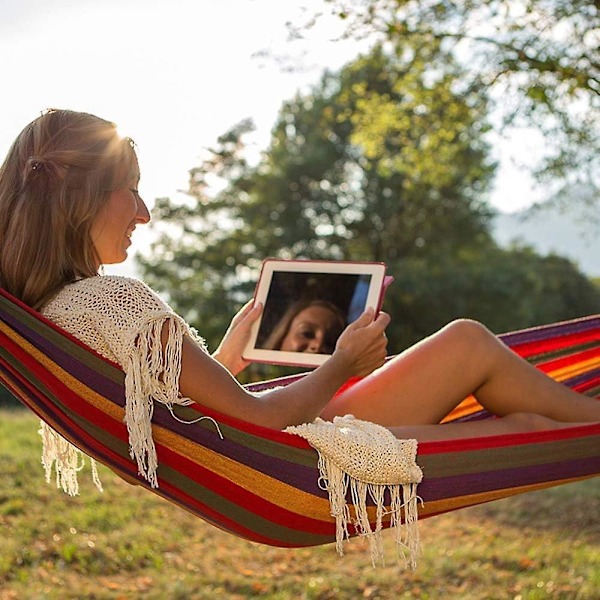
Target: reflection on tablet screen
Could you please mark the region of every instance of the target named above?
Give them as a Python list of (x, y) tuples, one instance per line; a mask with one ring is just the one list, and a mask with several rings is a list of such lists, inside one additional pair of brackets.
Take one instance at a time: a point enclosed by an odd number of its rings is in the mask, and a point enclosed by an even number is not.
[(278, 271), (273, 274), (270, 288), (265, 303), (261, 325), (257, 336), (256, 347), (260, 349), (319, 354), (331, 354), (334, 350), (337, 339), (346, 326), (358, 318), (365, 309), (372, 275), (360, 274), (310, 273)]

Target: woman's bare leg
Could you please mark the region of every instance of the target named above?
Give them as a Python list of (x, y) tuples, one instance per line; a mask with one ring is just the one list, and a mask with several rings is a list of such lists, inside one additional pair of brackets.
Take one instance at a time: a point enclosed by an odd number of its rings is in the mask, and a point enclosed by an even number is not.
[(396, 426), (388, 428), (398, 439), (416, 439), (420, 441), (431, 441), (461, 439), (521, 433), (536, 431), (543, 431), (555, 430), (578, 425), (590, 425), (586, 423), (559, 422), (540, 415), (529, 413), (514, 413), (495, 419), (490, 419), (467, 422), (421, 425)]
[(519, 357), (483, 326), (473, 321), (459, 319), (406, 351), (332, 400), (322, 413), (323, 418), (350, 413), (359, 418), (376, 422), (389, 427), (437, 423), (471, 393), (483, 406), (498, 416), (520, 413), (533, 413), (558, 422), (600, 422), (600, 402), (577, 393), (554, 381)]

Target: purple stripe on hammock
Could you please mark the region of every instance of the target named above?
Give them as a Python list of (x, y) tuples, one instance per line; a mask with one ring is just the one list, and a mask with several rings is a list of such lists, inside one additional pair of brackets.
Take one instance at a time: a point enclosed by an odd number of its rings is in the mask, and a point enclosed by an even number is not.
[[(222, 455), (230, 458), (252, 469), (320, 497), (327, 498), (326, 493), (318, 487), (316, 466), (304, 466), (295, 462), (270, 456), (231, 440), (221, 440), (217, 434), (209, 429), (202, 428), (194, 432), (193, 441)], [(488, 480), (488, 486), (507, 479), (510, 486), (546, 481), (545, 476), (551, 479), (554, 473), (559, 473), (553, 478), (562, 479), (570, 475), (594, 473), (600, 471), (600, 458), (594, 460), (586, 458), (579, 467), (580, 471), (573, 472), (577, 461), (569, 461), (565, 470), (553, 463), (549, 465), (536, 465), (532, 467), (520, 467), (498, 471), (455, 476), (434, 479), (434, 490), (444, 489), (453, 490), (467, 485), (466, 494), (470, 493), (469, 489), (488, 491), (487, 487), (482, 487), (482, 481)], [(168, 410), (155, 411), (155, 422), (185, 437), (189, 437), (188, 425), (174, 422)], [(430, 481), (426, 478), (419, 488), (430, 486)], [(540, 478), (540, 473), (545, 474)], [(433, 497), (438, 498), (436, 493)]]
[(282, 387), (301, 379), (311, 372), (304, 372), (299, 374), (287, 376), (275, 379), (252, 383), (245, 385), (246, 389), (250, 391), (257, 392), (271, 389), (275, 387)]
[[(74, 439), (79, 439), (75, 432), (80, 426), (71, 427), (70, 419), (64, 419), (61, 412), (58, 413), (59, 418), (49, 409), (48, 405), (40, 401), (33, 393), (28, 391), (28, 396), (35, 406), (42, 406), (45, 413), (59, 425), (67, 435)], [(200, 515), (208, 521), (219, 526), (219, 522), (211, 518), (205, 513), (194, 506), (182, 500), (181, 496), (177, 494), (173, 494), (160, 490), (159, 495), (169, 498), (175, 503), (186, 507), (193, 512)], [(100, 443), (92, 448), (96, 457), (101, 461), (114, 466), (115, 462), (109, 454), (103, 451), (104, 445)], [(120, 465), (117, 468), (140, 480), (141, 484), (150, 489), (147, 483), (136, 477), (136, 467), (132, 460), (130, 471)], [(256, 516), (246, 509), (238, 505), (233, 501), (227, 500), (235, 513), (240, 511), (247, 512), (251, 517), (252, 521), (256, 520)], [(292, 528), (287, 528), (274, 521), (274, 529), (283, 529), (284, 533), (287, 531), (293, 533), (297, 531)], [(219, 496), (218, 492), (207, 488), (209, 495)], [(0, 371), (6, 374), (12, 380), (11, 376), (1, 364)], [(281, 539), (284, 543), (289, 539), (284, 536), (277, 536), (273, 539)], [(239, 522), (239, 518), (232, 514), (228, 519)], [(207, 504), (210, 508), (219, 514), (217, 507)], [(319, 539), (328, 539), (328, 536), (319, 536)], [(314, 534), (309, 534), (310, 538), (314, 540)], [(203, 486), (200, 481), (197, 485)], [(297, 537), (292, 534), (292, 538)], [(248, 528), (252, 531), (252, 527)]]
[[(162, 427), (175, 434), (180, 436), (241, 464), (251, 470), (256, 471), (320, 497), (327, 497), (326, 492), (319, 488), (316, 473), (316, 453), (314, 466), (308, 466), (283, 458), (278, 458), (254, 449), (244, 443), (239, 443), (233, 439), (228, 439), (225, 432), (223, 441), (219, 436), (213, 424), (207, 420), (202, 421), (203, 426), (196, 427), (192, 424), (181, 423), (173, 418), (166, 407), (155, 407), (153, 423)], [(160, 448), (158, 448), (158, 456), (160, 464)], [(314, 450), (297, 451), (311, 453)], [(202, 467), (210, 469), (209, 465), (201, 465)]]
[[(528, 485), (539, 482), (545, 482), (550, 479), (540, 473), (544, 471), (553, 473), (555, 479), (562, 479), (595, 473), (600, 467), (600, 459), (595, 460), (590, 466), (590, 459), (582, 459), (578, 461), (570, 461), (562, 464), (562, 468), (558, 468), (556, 464), (540, 468), (539, 466), (506, 470), (502, 472), (497, 471), (485, 474), (478, 473), (471, 476), (455, 476), (435, 481), (425, 480), (419, 488), (419, 493), (427, 502), (429, 492), (433, 490), (433, 499), (448, 497), (441, 494), (444, 490), (453, 489), (454, 493), (449, 497), (456, 497), (455, 491), (459, 485), (463, 495), (475, 492), (487, 491), (505, 487), (496, 485), (492, 486), (486, 485), (482, 487), (482, 482), (492, 483), (505, 482), (508, 487), (519, 486), (523, 484)], [(309, 482), (316, 479), (315, 469), (304, 468)], [(472, 489), (468, 490), (469, 484)]]
[[(88, 419), (71, 410), (64, 408), (51, 397), (46, 395), (46, 392), (38, 390), (38, 382), (27, 381), (34, 389), (27, 387), (0, 363), (0, 372), (4, 374), (8, 380), (12, 381), (27, 397), (28, 401), (27, 407), (31, 409), (34, 413), (41, 413), (51, 421), (60, 425), (64, 431), (74, 439), (78, 438), (76, 431), (82, 426), (77, 422), (73, 428), (70, 424), (73, 420), (73, 415), (87, 423), (91, 422)], [(103, 447), (103, 443), (97, 443), (97, 446)], [(98, 426), (92, 423), (95, 428), (99, 428)], [(44, 385), (42, 381), (39, 385)], [(24, 400), (19, 400), (24, 404)]]
[[(484, 473), (477, 473), (432, 479), (425, 478), (419, 487), (419, 494), (426, 501), (430, 499), (437, 500), (490, 491), (507, 487), (519, 487), (544, 482), (594, 474), (600, 471), (600, 457), (590, 457), (549, 464), (520, 467)], [(307, 492), (322, 498), (327, 498), (326, 493), (318, 487), (317, 479), (318, 475), (315, 467), (309, 467), (263, 455), (256, 451), (232, 441), (222, 440), (215, 435), (209, 436), (215, 443), (203, 443), (203, 445), (244, 464), (248, 461), (251, 465), (250, 469), (255, 470)], [(164, 464), (176, 472), (175, 466)], [(197, 481), (198, 485), (202, 486), (202, 481)], [(294, 477), (289, 476), (292, 469)], [(161, 462), (159, 448), (159, 465)], [(350, 494), (346, 500), (351, 501)], [(204, 468), (210, 468), (205, 465), (200, 466)], [(183, 472), (182, 477), (188, 477)], [(173, 420), (169, 413), (168, 418)], [(178, 424), (185, 428), (186, 425)], [(218, 495), (218, 491), (212, 492)], [(64, 423), (60, 418), (59, 422)]]
[[(298, 486), (310, 493), (325, 497), (325, 493), (318, 487), (314, 469), (296, 463), (266, 455), (249, 447), (231, 440), (221, 440), (210, 421), (205, 421), (208, 425), (206, 429), (202, 427), (190, 429), (193, 425), (181, 423), (174, 419), (166, 407), (156, 404), (153, 422), (179, 435), (227, 457), (231, 458), (253, 469), (257, 470), (291, 485)], [(51, 419), (60, 424), (71, 437), (76, 437), (73, 430), (61, 416), (65, 409), (56, 409), (53, 402), (45, 403), (37, 393), (35, 404)], [(122, 387), (118, 385), (119, 398), (106, 398), (122, 408), (126, 405)], [(87, 417), (79, 415), (84, 421), (88, 421)], [(28, 390), (27, 394), (32, 398), (32, 393)]]
[(546, 325), (521, 331), (502, 334), (497, 336), (510, 346), (535, 341), (540, 341), (546, 339), (568, 335), (574, 333), (578, 333), (600, 327), (600, 317), (594, 316), (588, 318), (551, 325)]
[[(418, 493), (425, 503), (430, 499), (433, 501), (495, 491), (515, 487), (520, 487), (597, 474), (600, 470), (600, 455), (589, 457), (550, 463), (545, 465), (537, 465), (461, 475), (431, 479), (425, 478), (418, 488)], [(597, 443), (600, 452), (600, 438)]]
[[(178, 494), (174, 494), (163, 488), (157, 488), (154, 492), (207, 521), (207, 522), (241, 537), (254, 541), (258, 538), (267, 537), (277, 543), (274, 545), (297, 547), (319, 545), (335, 541), (335, 524), (331, 522), (331, 533), (319, 533), (292, 528), (278, 521), (270, 521), (239, 504), (231, 503), (232, 509), (231, 514), (219, 511), (218, 506), (206, 502), (206, 507), (217, 515), (208, 516), (207, 511), (189, 502)], [(239, 533), (237, 525), (248, 530), (247, 534)], [(239, 513), (248, 514), (248, 518), (241, 517)], [(267, 527), (272, 531), (266, 532)], [(234, 522), (232, 526), (229, 522)]]
[[(316, 484), (315, 472), (309, 468), (293, 463), (293, 477), (289, 476), (291, 471), (289, 462), (268, 457), (234, 441), (221, 440), (216, 431), (200, 427), (190, 430), (194, 426), (180, 423), (173, 418), (168, 410), (161, 406), (155, 413), (153, 421), (171, 431), (175, 429), (183, 437), (189, 438), (189, 433), (194, 432), (193, 442), (235, 460), (244, 459), (243, 463), (250, 462), (253, 470), (258, 470), (292, 485), (297, 485), (301, 482), (302, 488), (312, 493), (313, 489), (320, 495), (324, 495)], [(57, 408), (53, 401), (44, 402), (45, 395), (27, 390), (27, 395), (32, 404), (52, 422), (61, 427), (66, 436), (74, 440), (79, 439), (77, 431), (80, 426), (77, 422), (75, 426), (71, 425), (72, 413), (67, 409)], [(95, 451), (102, 450), (103, 443), (92, 444), (91, 449)], [(73, 413), (85, 422), (90, 422), (87, 418), (77, 413)], [(137, 473), (137, 468), (132, 461), (133, 473)], [(107, 458), (108, 464), (114, 464), (113, 460)], [(177, 470), (174, 466), (169, 465), (171, 469)], [(106, 457), (106, 453), (100, 452), (102, 456)], [(119, 443), (125, 443), (118, 437)], [(124, 469), (120, 464), (116, 468)], [(115, 404), (123, 406), (124, 402)], [(159, 465), (161, 462), (159, 448)], [(200, 465), (207, 469), (206, 465)]]
[[(559, 324), (543, 326), (510, 333), (506, 333), (498, 335), (501, 340), (509, 346), (534, 341), (538, 341), (551, 338), (560, 334), (560, 337), (574, 333), (578, 333), (599, 327), (599, 338), (600, 336), (600, 317), (594, 317), (565, 322)], [(278, 385), (280, 386), (287, 385), (306, 375), (308, 373), (302, 373), (297, 375), (293, 375), (270, 381), (254, 383), (247, 386), (250, 391), (263, 391)], [(388, 357), (389, 360), (394, 357)]]
[[(86, 385), (105, 396), (112, 398), (116, 395), (123, 395), (122, 382), (117, 382), (105, 376), (52, 342), (37, 331), (26, 327), (22, 322), (5, 313), (2, 318), (18, 333), (44, 354), (52, 357), (52, 361)], [(87, 350), (76, 348), (82, 352)]]
[(592, 369), (582, 374), (565, 380), (560, 382), (570, 387), (573, 387), (577, 385), (593, 379), (596, 377), (600, 376), (600, 368), (595, 368), (597, 369)]
[[(298, 377), (299, 376), (295, 376), (291, 378), (293, 379), (297, 379)], [(56, 348), (57, 350), (61, 352), (61, 355), (62, 353), (63, 352), (59, 349), (61, 348)], [(44, 340), (46, 339), (42, 337), (41, 339)], [(93, 371), (91, 372), (95, 373), (97, 372)], [(281, 384), (282, 382), (280, 381), (279, 383)], [(272, 383), (268, 385), (273, 385)], [(120, 390), (120, 385), (119, 388)], [(69, 356), (68, 354), (67, 356)]]

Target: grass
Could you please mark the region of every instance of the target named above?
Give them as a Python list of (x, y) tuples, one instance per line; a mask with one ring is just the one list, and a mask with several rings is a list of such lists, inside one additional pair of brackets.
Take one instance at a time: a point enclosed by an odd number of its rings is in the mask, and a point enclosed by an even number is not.
[(106, 469), (100, 471), (105, 493), (97, 493), (86, 471), (80, 476), (80, 496), (72, 499), (43, 481), (36, 419), (26, 411), (0, 411), (0, 600), (53, 599), (126, 599), (173, 600), (262, 598), (276, 600), (307, 599), (450, 599), (481, 600), (596, 599), (600, 597), (600, 478), (520, 496), (421, 521), (423, 552), (416, 572), (405, 571), (395, 563), (392, 539), (386, 535), (385, 544), (389, 565), (372, 568), (367, 547), (359, 539), (351, 542), (344, 557), (338, 557), (333, 546), (291, 550), (260, 546), (232, 537), (143, 490), (129, 486)]

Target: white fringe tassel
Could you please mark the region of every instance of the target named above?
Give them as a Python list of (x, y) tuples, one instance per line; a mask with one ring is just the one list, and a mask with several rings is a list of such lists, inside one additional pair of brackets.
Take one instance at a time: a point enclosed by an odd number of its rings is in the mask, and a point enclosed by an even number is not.
[[(390, 527), (395, 530), (395, 540), (398, 550), (398, 558), (402, 557), (407, 568), (416, 569), (420, 548), (418, 521), (418, 508), (417, 483), (399, 484), (378, 484), (362, 482), (349, 475), (318, 450), (319, 457), (320, 487), (328, 492), (332, 515), (336, 521), (336, 550), (342, 556), (344, 541), (349, 539), (348, 525), (352, 522), (359, 536), (368, 538), (373, 566), (379, 561), (384, 562), (384, 556), (382, 539), (383, 517), (391, 515)], [(367, 508), (368, 496), (372, 499), (376, 507), (375, 529), (373, 529), (369, 520)], [(350, 508), (345, 500), (349, 489), (355, 513), (352, 519)], [(385, 507), (385, 491), (390, 493), (391, 501), (389, 511)]]
[[(139, 474), (145, 478), (153, 488), (158, 488), (157, 470), (158, 466), (158, 459), (152, 433), (152, 419), (155, 401), (164, 404), (178, 421), (191, 424), (206, 419), (212, 421), (220, 437), (223, 438), (217, 422), (211, 417), (203, 416), (191, 421), (183, 421), (175, 416), (173, 409), (174, 405), (188, 405), (193, 403), (190, 399), (179, 396), (179, 379), (180, 375), (183, 338), (187, 330), (184, 322), (174, 317), (163, 317), (149, 322), (139, 333), (125, 369), (125, 387), (126, 395), (125, 418), (129, 436), (130, 452), (132, 459), (136, 460)], [(163, 352), (161, 337), (164, 323), (168, 321), (168, 338)]]
[[(85, 455), (79, 450), (45, 423), (41, 421), (39, 433), (42, 438), (43, 447), (41, 460), (45, 471), (45, 478), (47, 483), (51, 482), (53, 469), (55, 473), (57, 487), (71, 496), (75, 496), (79, 494), (78, 473), (85, 466)], [(96, 461), (90, 458), (93, 481), (99, 491), (103, 491), (97, 469)]]

